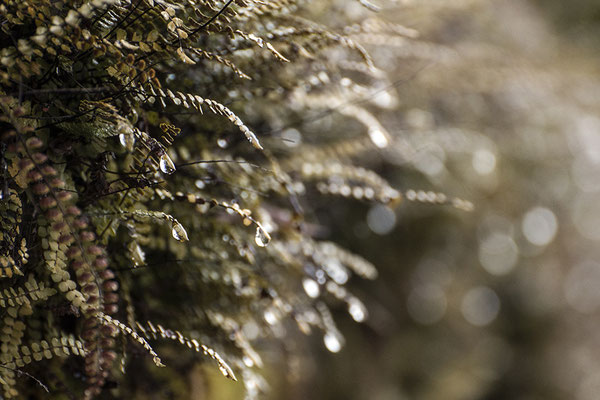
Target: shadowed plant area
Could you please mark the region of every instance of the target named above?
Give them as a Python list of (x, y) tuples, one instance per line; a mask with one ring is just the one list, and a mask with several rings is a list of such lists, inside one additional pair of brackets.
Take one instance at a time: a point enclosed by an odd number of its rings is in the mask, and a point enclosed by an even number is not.
[[(587, 47), (594, 39), (573, 40), (575, 11), (561, 21), (561, 9), (518, 0), (413, 1), (321, 0), (84, 0), (7, 0), (0, 2), (0, 383), (1, 398), (56, 399), (401, 399), (592, 398), (600, 384), (600, 363), (579, 354), (599, 346), (590, 335), (600, 303), (596, 242), (600, 239), (599, 131), (598, 59)], [(586, 18), (586, 32), (594, 32), (594, 17)]]

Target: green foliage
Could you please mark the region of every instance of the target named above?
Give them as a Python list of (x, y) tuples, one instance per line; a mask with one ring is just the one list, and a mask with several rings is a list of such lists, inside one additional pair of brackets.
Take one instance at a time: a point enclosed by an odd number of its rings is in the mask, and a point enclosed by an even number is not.
[[(146, 396), (155, 386), (145, 384), (163, 364), (186, 373), (198, 352), (212, 359), (227, 379), (242, 375), (249, 397), (258, 394), (262, 382), (254, 370), (263, 363), (252, 342), (283, 335), (293, 320), (306, 334), (316, 328), (323, 331), (326, 345), (334, 352), (344, 343), (323, 299), (330, 298), (347, 303), (351, 315), (360, 323), (366, 316), (365, 306), (343, 287), (351, 273), (373, 280), (377, 273), (371, 264), (330, 242), (324, 242), (310, 211), (310, 200), (318, 192), (396, 205), (403, 196), (377, 174), (355, 165), (358, 154), (387, 147), (391, 139), (384, 127), (357, 99), (370, 91), (383, 75), (353, 35), (383, 32), (390, 36), (413, 36), (413, 31), (372, 20), (340, 34), (307, 19), (300, 1), (286, 0), (264, 2), (252, 0), (190, 2), (105, 0), (79, 1), (13, 0), (1, 3), (0, 92), (1, 180), (0, 297), (2, 320), (0, 381), (5, 399), (69, 395), (75, 398)], [(314, 111), (325, 112), (341, 126), (339, 130), (317, 125), (303, 133), (309, 144), (302, 145), (295, 127)], [(431, 192), (410, 192), (409, 200), (470, 207), (470, 203)], [(191, 348), (188, 356), (160, 357), (161, 339)], [(347, 77), (356, 73), (370, 83), (361, 85)], [(135, 371), (127, 370), (130, 361), (136, 363)], [(31, 384), (32, 376), (44, 385)], [(345, 138), (343, 126), (350, 127)]]

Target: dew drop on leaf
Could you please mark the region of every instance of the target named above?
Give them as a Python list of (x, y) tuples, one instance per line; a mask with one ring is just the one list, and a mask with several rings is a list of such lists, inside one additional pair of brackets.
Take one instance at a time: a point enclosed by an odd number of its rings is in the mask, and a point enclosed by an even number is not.
[(270, 235), (261, 227), (259, 225), (256, 230), (255, 241), (258, 246), (262, 247), (266, 247), (269, 243), (271, 239)]
[(174, 164), (170, 157), (165, 152), (160, 158), (159, 164), (160, 168), (161, 171), (166, 174), (170, 174), (174, 173), (176, 169)]
[(135, 140), (134, 136), (132, 134), (120, 133), (119, 136), (119, 140), (121, 145), (126, 148), (129, 152), (133, 151)]
[(175, 221), (172, 226), (172, 235), (176, 240), (181, 241), (188, 241), (189, 239), (187, 233), (185, 229), (179, 222)]

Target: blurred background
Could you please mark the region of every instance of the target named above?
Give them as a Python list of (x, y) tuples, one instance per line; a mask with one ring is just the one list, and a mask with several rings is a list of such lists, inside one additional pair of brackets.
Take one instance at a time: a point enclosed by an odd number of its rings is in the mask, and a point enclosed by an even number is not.
[[(292, 336), (280, 344), (264, 344), (264, 375), (270, 387), (269, 399), (447, 399), (565, 399), (592, 400), (600, 398), (600, 123), (600, 2), (593, 0), (472, 0), (450, 1), (421, 0), (385, 3), (379, 16), (419, 33), (417, 38), (391, 40), (371, 34), (358, 39), (373, 54), (377, 66), (388, 73), (393, 84), (378, 93), (373, 111), (395, 139), (389, 147), (367, 154), (360, 163), (379, 172), (408, 197), (427, 196), (418, 190), (441, 192), (473, 201), (475, 208), (472, 212), (404, 200), (397, 208), (332, 198), (315, 200), (315, 215), (329, 230), (323, 235), (375, 263), (380, 277), (372, 282), (353, 278), (348, 285), (370, 310), (368, 320), (358, 324), (349, 316), (345, 305), (333, 303), (334, 317), (346, 340), (342, 349), (324, 345), (322, 335)], [(341, 29), (342, 21), (359, 21), (368, 14), (358, 2), (340, 1), (336, 9), (320, 16), (318, 9), (311, 11), (330, 26)], [(212, 399), (242, 399), (243, 394), (207, 371)]]

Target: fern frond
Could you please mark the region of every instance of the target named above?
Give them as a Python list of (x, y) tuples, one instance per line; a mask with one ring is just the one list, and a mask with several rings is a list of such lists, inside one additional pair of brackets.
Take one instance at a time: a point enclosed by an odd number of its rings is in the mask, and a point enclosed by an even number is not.
[(83, 340), (76, 339), (73, 335), (64, 334), (59, 337), (54, 337), (48, 340), (43, 340), (19, 346), (18, 350), (14, 355), (14, 360), (4, 365), (15, 367), (22, 367), (34, 361), (40, 361), (44, 359), (52, 359), (54, 356), (65, 357), (72, 355), (84, 357), (87, 353)]
[(152, 357), (154, 364), (159, 367), (164, 367), (164, 365), (159, 357), (155, 352), (147, 341), (133, 330), (133, 329), (119, 321), (105, 314), (99, 314), (97, 317), (100, 322), (104, 325), (111, 326), (117, 328), (120, 332), (125, 334), (134, 339), (138, 343), (143, 346), (146, 350)]
[(155, 325), (148, 321), (147, 321), (146, 326), (136, 322), (136, 326), (142, 333), (145, 338), (150, 339), (151, 336), (154, 339), (160, 338), (173, 340), (185, 345), (189, 348), (207, 355), (214, 360), (217, 364), (221, 373), (226, 377), (235, 381), (237, 381), (237, 379), (231, 368), (216, 351), (205, 345), (200, 343), (195, 339), (191, 339), (185, 336), (178, 331), (174, 330), (166, 329), (159, 324)]
[(52, 288), (46, 287), (44, 281), (36, 281), (33, 275), (31, 273), (23, 286), (11, 287), (0, 291), (0, 307), (15, 307), (29, 305), (34, 302), (43, 301), (57, 293), (56, 290)]

